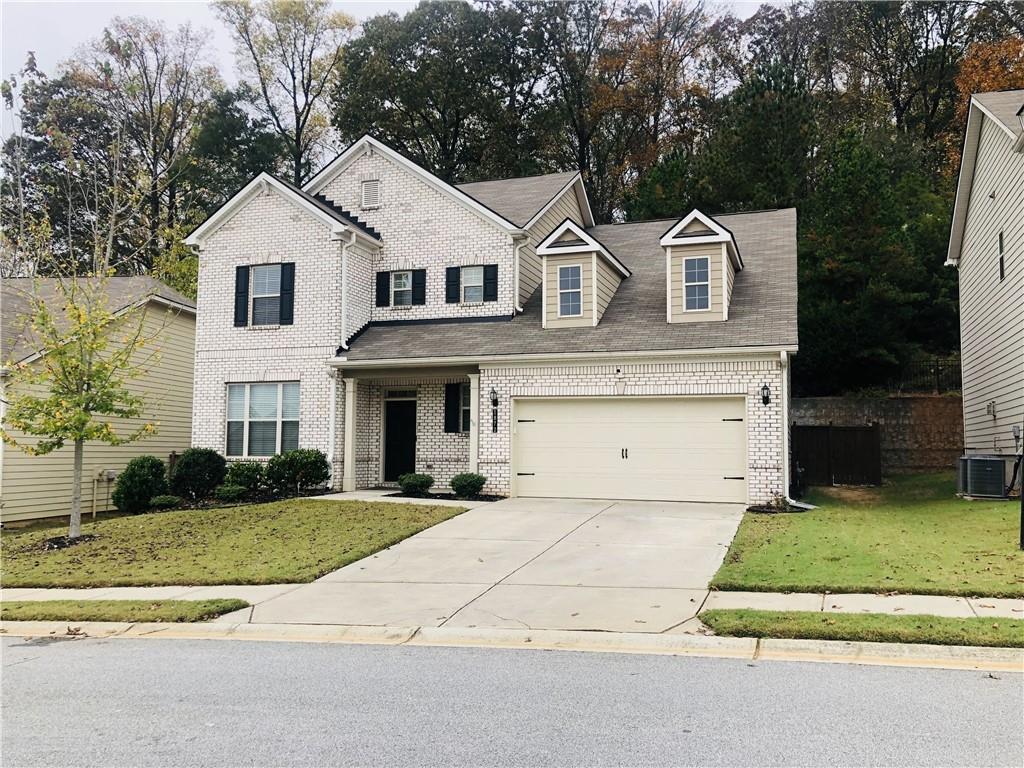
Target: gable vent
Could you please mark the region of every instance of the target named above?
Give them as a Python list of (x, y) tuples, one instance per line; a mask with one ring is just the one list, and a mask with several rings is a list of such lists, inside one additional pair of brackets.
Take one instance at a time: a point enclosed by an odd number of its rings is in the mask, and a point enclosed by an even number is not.
[(377, 178), (371, 180), (364, 180), (361, 185), (361, 207), (364, 209), (380, 207), (380, 182)]

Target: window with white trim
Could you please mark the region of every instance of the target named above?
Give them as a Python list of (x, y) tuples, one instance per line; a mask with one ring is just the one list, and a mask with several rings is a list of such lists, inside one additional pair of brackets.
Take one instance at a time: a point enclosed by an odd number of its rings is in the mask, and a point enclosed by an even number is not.
[(484, 298), (484, 270), (483, 266), (468, 266), (461, 269), (461, 288), (462, 294), (461, 301), (464, 303), (482, 303)]
[(375, 179), (361, 181), (361, 208), (366, 209), (378, 208), (380, 205), (380, 180)]
[(558, 266), (558, 317), (577, 317), (582, 316), (582, 265), (577, 265)]
[(299, 414), (299, 382), (274, 382), (270, 383), (228, 384), (226, 455), (230, 457), (267, 457), (298, 448)]
[(710, 282), (709, 278), (710, 262), (709, 257), (693, 257), (684, 259), (684, 311), (698, 311), (710, 309)]
[(281, 264), (272, 264), (270, 265), (257, 265), (252, 267), (252, 325), (277, 325), (280, 321), (280, 312)]
[(469, 432), (471, 427), (471, 387), (469, 383), (464, 383), (460, 385), (460, 431), (465, 432)]
[(391, 273), (391, 306), (410, 306), (412, 303), (412, 273), (409, 271)]

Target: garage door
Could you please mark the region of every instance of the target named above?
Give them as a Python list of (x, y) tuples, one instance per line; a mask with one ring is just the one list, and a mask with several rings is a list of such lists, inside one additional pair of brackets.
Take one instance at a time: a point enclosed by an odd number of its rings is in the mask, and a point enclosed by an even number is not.
[(516, 399), (514, 412), (513, 461), (517, 496), (730, 502), (747, 501), (745, 404), (743, 398), (619, 398)]

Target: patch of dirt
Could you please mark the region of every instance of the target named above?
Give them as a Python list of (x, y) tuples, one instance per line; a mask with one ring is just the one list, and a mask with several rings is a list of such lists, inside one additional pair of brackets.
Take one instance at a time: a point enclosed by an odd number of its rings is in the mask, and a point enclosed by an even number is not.
[(59, 536), (43, 540), (38, 546), (45, 551), (53, 551), (60, 550), (93, 540), (97, 538), (95, 535), (87, 534), (72, 539), (67, 536)]
[(433, 493), (421, 496), (406, 494), (399, 491), (387, 494), (387, 496), (392, 497), (410, 498), (424, 501), (428, 501), (432, 499), (438, 499), (458, 501), (487, 502), (492, 502), (501, 500), (506, 497), (491, 495), (480, 495), (469, 498), (462, 498), (450, 493)]
[(834, 486), (826, 489), (822, 489), (828, 496), (839, 501), (854, 504), (869, 504), (881, 502), (881, 488), (874, 486)]

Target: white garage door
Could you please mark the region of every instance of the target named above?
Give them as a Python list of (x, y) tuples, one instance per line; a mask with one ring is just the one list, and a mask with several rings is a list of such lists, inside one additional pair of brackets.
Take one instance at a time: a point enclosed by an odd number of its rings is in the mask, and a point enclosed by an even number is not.
[(747, 501), (745, 404), (743, 398), (618, 398), (516, 399), (514, 413), (513, 462), (517, 496), (730, 502)]

